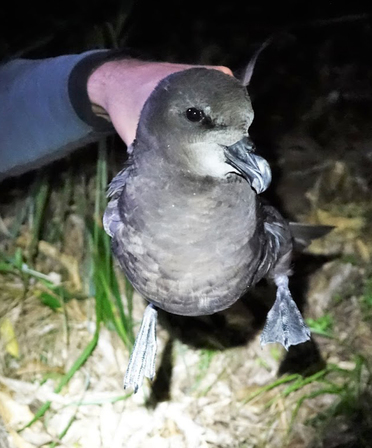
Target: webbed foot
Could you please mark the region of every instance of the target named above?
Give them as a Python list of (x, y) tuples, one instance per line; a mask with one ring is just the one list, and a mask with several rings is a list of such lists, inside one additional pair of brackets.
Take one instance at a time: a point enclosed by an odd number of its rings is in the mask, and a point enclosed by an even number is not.
[(277, 286), (278, 286), (275, 303), (269, 312), (267, 318), (263, 331), (260, 337), (260, 341), (262, 346), (269, 343), (278, 342), (282, 344), (286, 350), (292, 345), (296, 345), (305, 342), (310, 339), (310, 331), (303, 319), (302, 315), (292, 297), (288, 285), (288, 276), (279, 276), (274, 279)]
[(137, 335), (124, 379), (124, 390), (128, 387), (133, 387), (135, 394), (143, 382), (144, 376), (152, 380), (155, 375), (156, 342), (156, 332), (157, 310), (152, 304), (149, 304), (146, 309), (142, 320), (138, 335)]

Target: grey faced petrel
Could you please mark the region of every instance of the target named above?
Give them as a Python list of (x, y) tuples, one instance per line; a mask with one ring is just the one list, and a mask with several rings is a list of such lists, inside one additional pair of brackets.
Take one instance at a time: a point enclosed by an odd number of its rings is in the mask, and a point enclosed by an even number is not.
[(212, 69), (192, 68), (169, 76), (161, 81), (149, 97), (142, 110), (134, 143), (129, 149), (130, 155), (127, 165), (113, 180), (109, 188), (110, 201), (104, 215), (104, 228), (112, 238), (113, 251), (121, 267), (137, 291), (149, 302), (134, 347), (124, 381), (124, 387), (133, 386), (135, 393), (145, 377), (153, 378), (155, 374), (157, 308), (179, 315), (192, 316), (212, 314), (229, 307), (263, 277), (270, 277), (277, 286), (276, 300), (268, 315), (261, 337), (261, 345), (279, 341), (285, 348), (309, 340), (310, 334), (288, 288), (292, 247), (291, 227), (275, 208), (263, 202), (259, 196), (271, 183), (271, 170), (266, 160), (257, 154), (248, 134), (254, 114), (246, 88), (235, 78)]

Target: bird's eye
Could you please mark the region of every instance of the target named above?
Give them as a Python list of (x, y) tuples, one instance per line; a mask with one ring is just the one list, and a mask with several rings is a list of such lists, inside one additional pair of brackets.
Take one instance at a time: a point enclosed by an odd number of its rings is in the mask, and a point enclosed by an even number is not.
[(205, 117), (204, 113), (203, 111), (196, 108), (188, 108), (186, 112), (186, 116), (188, 120), (194, 122), (198, 122), (202, 121)]

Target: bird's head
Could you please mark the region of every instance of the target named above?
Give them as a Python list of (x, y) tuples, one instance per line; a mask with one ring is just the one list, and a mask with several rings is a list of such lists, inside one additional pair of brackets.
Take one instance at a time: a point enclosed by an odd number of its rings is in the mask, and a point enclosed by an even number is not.
[(250, 99), (246, 89), (238, 80), (217, 70), (202, 68), (194, 68), (175, 73), (162, 80), (150, 96), (142, 111), (137, 131), (136, 141), (142, 143), (138, 145), (138, 151), (142, 147), (153, 152), (155, 157), (163, 158), (177, 169), (198, 176), (226, 177), (230, 172), (243, 176), (257, 193), (264, 191), (271, 181), (271, 171), (265, 159), (255, 154), (253, 144), (249, 138), (248, 130), (253, 120), (254, 115)]

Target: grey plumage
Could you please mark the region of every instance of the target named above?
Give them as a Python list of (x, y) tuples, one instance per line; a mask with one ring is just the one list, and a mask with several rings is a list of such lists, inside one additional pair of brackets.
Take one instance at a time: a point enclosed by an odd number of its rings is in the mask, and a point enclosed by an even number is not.
[(113, 251), (126, 275), (138, 292), (152, 304), (143, 323), (126, 375), (125, 386), (133, 386), (136, 392), (144, 376), (153, 376), (154, 349), (155, 333), (156, 312), (154, 306), (175, 314), (191, 316), (211, 314), (227, 308), (263, 277), (271, 277), (278, 286), (277, 301), (268, 316), (268, 320), (261, 337), (261, 344), (278, 341), (286, 347), (309, 340), (309, 332), (289, 292), (287, 277), (290, 272), (292, 238), (289, 225), (274, 208), (263, 203), (258, 195), (268, 187), (271, 179), (270, 168), (266, 161), (256, 154), (248, 135), (248, 129), (253, 120), (253, 111), (246, 89), (234, 78), (215, 70), (196, 68), (173, 74), (161, 81), (144, 106), (127, 166), (114, 179), (109, 188), (110, 201), (104, 216), (104, 227), (112, 239)]

